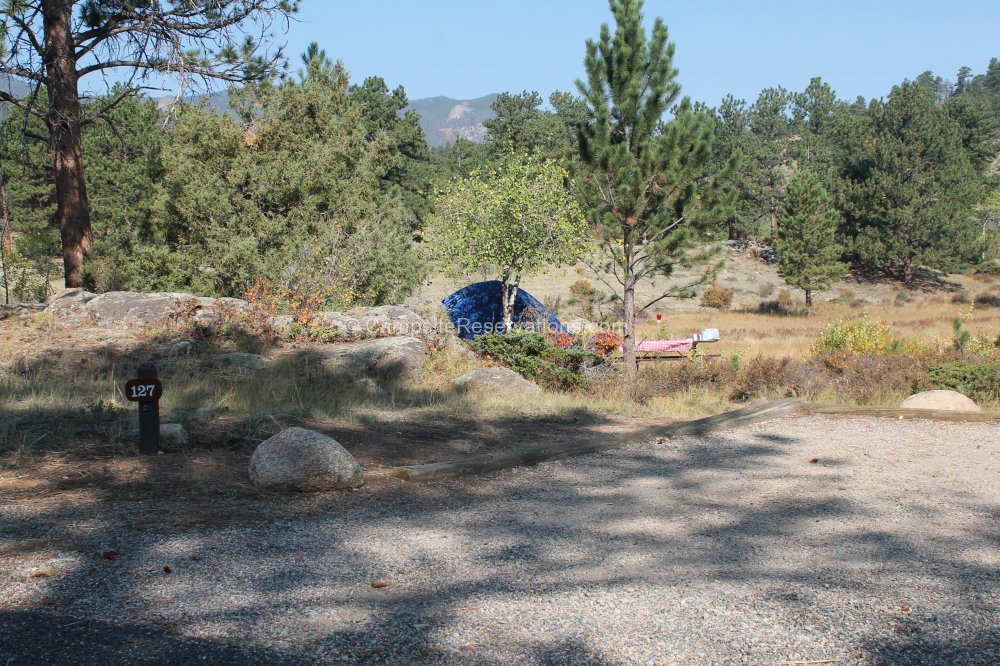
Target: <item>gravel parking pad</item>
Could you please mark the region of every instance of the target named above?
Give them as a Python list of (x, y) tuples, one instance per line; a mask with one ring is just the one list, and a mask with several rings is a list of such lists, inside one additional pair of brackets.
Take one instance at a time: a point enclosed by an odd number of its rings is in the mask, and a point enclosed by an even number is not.
[[(794, 417), (710, 436), (641, 443), (626, 449), (518, 470), (420, 487), (404, 482), (348, 494), (337, 509), (296, 519), (229, 527), (108, 533), (105, 555), (61, 549), (55, 541), (48, 556), (0, 558), (0, 663), (193, 663), (590, 663), (767, 664), (790, 663), (901, 664), (1000, 664), (1000, 430), (998, 426), (854, 418)], [(82, 518), (72, 529), (99, 529)]]

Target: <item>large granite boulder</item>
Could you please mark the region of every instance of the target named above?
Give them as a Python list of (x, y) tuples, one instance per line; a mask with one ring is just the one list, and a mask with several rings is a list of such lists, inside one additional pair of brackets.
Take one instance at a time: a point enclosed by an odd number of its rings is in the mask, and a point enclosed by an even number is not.
[(931, 390), (912, 395), (902, 401), (900, 407), (914, 409), (929, 409), (955, 411), (978, 412), (982, 410), (975, 402), (963, 394), (950, 390)]
[(403, 336), (397, 337), (380, 338), (359, 342), (334, 345), (323, 351), (322, 361), (323, 367), (330, 372), (339, 372), (360, 373), (387, 379), (396, 379), (412, 375), (419, 374), (429, 354), (429, 349), (426, 343), (413, 337)]
[(348, 315), (359, 323), (361, 330), (377, 335), (385, 336), (429, 337), (435, 330), (432, 323), (409, 308), (397, 305), (386, 305), (366, 308), (357, 308), (350, 311)]
[(359, 463), (337, 441), (321, 433), (298, 427), (286, 429), (261, 443), (253, 453), (249, 466), (249, 471), (252, 483), (262, 489), (285, 491), (314, 492), (358, 488), (363, 484), (363, 475)]
[(543, 390), (535, 384), (527, 380), (515, 371), (501, 367), (488, 367), (486, 368), (479, 368), (457, 378), (453, 383), (461, 389), (508, 393), (539, 393)]
[(316, 314), (314, 318), (314, 325), (325, 327), (340, 333), (339, 338), (348, 339), (353, 339), (366, 336), (366, 332), (361, 322), (353, 316), (342, 312), (332, 311), (325, 311)]
[(147, 293), (123, 292), (109, 292), (97, 296), (87, 302), (84, 311), (97, 325), (103, 326), (127, 328), (168, 321), (170, 315), (178, 311), (178, 303), (196, 304), (200, 307), (207, 307), (214, 304), (214, 299), (195, 297), (189, 294), (168, 292)]
[(174, 314), (185, 310), (196, 322), (207, 322), (218, 317), (221, 313), (236, 314), (248, 308), (250, 304), (240, 299), (198, 297), (187, 293), (167, 292), (142, 293), (134, 292), (109, 292), (97, 295), (81, 290), (71, 290), (49, 302), (46, 311), (62, 321), (71, 322), (85, 320), (100, 326), (120, 328), (131, 328), (164, 323)]
[(98, 295), (82, 289), (69, 289), (51, 299), (46, 307), (45, 312), (60, 320), (80, 319), (85, 317), (85, 305)]

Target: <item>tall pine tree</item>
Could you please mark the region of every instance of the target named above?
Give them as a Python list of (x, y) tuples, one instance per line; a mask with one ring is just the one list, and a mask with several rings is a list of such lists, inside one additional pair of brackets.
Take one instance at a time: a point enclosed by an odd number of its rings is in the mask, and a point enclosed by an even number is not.
[(852, 240), (857, 258), (864, 264), (896, 275), (908, 284), (912, 283), (916, 266), (921, 264), (949, 270), (976, 261), (981, 252), (978, 227), (974, 222), (973, 207), (983, 198), (982, 180), (975, 170), (963, 142), (962, 128), (936, 103), (933, 95), (917, 83), (905, 82), (893, 89), (887, 101), (873, 101), (864, 122), (844, 138), (843, 188), (848, 237)]
[(786, 283), (804, 291), (806, 306), (811, 309), (813, 292), (828, 288), (831, 282), (843, 276), (846, 268), (839, 260), (843, 248), (836, 241), (836, 234), (841, 221), (841, 215), (834, 207), (828, 194), (815, 174), (802, 170), (788, 182), (787, 194), (778, 221), (775, 249), (779, 252), (779, 271)]
[(674, 45), (668, 42), (668, 31), (663, 21), (657, 17), (649, 40), (642, 26), (642, 0), (611, 0), (610, 6), (617, 25), (613, 35), (607, 24), (602, 25), (599, 41), (587, 40), (585, 63), (588, 81), (577, 84), (588, 105), (588, 121), (580, 132), (580, 152), (583, 164), (580, 182), (582, 203), (596, 232), (605, 261), (601, 267), (614, 276), (616, 296), (621, 300), (624, 323), (623, 353), (627, 373), (635, 374), (635, 314), (667, 297), (708, 281), (716, 269), (711, 266), (687, 285), (677, 285), (642, 305), (636, 304), (636, 285), (657, 276), (669, 276), (676, 266), (709, 259), (709, 252), (693, 250), (700, 224), (708, 223), (710, 215), (692, 215), (703, 201), (707, 208), (720, 208), (719, 185), (734, 168), (736, 156), (717, 172), (706, 175), (714, 138), (714, 123), (707, 114), (696, 113), (687, 97), (680, 102), (673, 119), (664, 124), (663, 113), (677, 102), (680, 92), (673, 63)]

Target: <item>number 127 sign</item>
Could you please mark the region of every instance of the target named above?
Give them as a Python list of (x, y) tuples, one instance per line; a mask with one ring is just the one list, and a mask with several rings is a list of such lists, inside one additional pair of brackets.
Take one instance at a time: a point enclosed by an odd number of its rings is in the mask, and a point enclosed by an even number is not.
[(162, 394), (162, 386), (159, 380), (155, 378), (147, 379), (133, 379), (128, 381), (125, 385), (125, 396), (127, 400), (134, 402), (151, 402), (158, 401)]

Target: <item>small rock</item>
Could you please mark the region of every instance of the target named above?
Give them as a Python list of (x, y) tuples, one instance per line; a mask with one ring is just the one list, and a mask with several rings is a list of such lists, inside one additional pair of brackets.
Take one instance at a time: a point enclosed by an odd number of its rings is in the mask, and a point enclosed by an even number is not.
[(491, 367), (487, 368), (479, 368), (457, 378), (454, 383), (457, 387), (485, 391), (540, 393), (542, 389), (535, 384), (525, 379), (515, 371), (501, 367)]
[(180, 423), (160, 423), (160, 444), (165, 447), (184, 446), (188, 443), (188, 434), (185, 428)]
[(955, 391), (947, 390), (933, 390), (914, 394), (902, 401), (900, 408), (917, 409), (930, 409), (954, 411), (977, 412), (983, 411), (976, 403), (966, 396)]
[(265, 489), (313, 492), (357, 488), (363, 484), (362, 470), (354, 457), (335, 440), (323, 434), (303, 428), (293, 427), (285, 430), (261, 443), (253, 453), (249, 467), (250, 476), (254, 485)]

